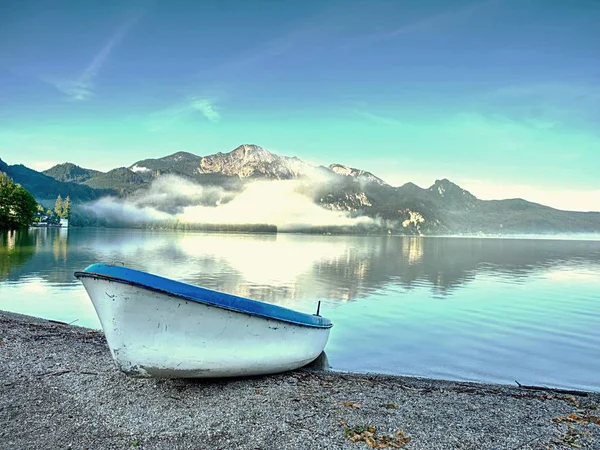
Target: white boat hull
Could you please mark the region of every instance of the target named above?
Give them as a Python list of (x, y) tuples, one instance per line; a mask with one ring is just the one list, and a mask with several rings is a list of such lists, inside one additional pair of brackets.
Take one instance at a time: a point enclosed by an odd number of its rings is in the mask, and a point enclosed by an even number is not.
[(322, 353), (329, 336), (330, 328), (310, 327), (201, 303), (134, 285), (99, 278), (87, 277), (81, 279), (90, 297), (101, 322), (112, 356), (121, 370), (131, 375), (146, 377), (181, 378), (198, 377), (204, 378), (258, 375), (276, 373), (295, 369), (310, 363)]

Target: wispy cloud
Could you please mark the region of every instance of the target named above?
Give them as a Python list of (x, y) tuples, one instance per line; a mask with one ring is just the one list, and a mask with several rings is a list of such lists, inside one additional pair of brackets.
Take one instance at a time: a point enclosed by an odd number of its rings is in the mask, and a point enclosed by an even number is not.
[(190, 101), (190, 109), (198, 111), (206, 117), (209, 121), (213, 122), (217, 122), (222, 118), (211, 101), (206, 99), (198, 99)]
[(516, 120), (521, 120), (535, 127), (545, 129), (560, 126), (582, 126), (592, 130), (596, 129), (595, 125), (600, 117), (600, 86), (593, 84), (554, 82), (547, 82), (543, 83), (526, 84), (507, 86), (493, 90), (484, 94), (478, 99), (476, 106), (483, 111), (500, 111)]
[(350, 49), (360, 45), (371, 44), (415, 33), (424, 32), (431, 30), (439, 32), (441, 27), (463, 22), (466, 20), (472, 20), (472, 15), (480, 12), (497, 3), (500, 0), (476, 0), (472, 2), (458, 6), (450, 3), (451, 7), (410, 22), (404, 23), (393, 29), (366, 35), (358, 35), (357, 38), (349, 40), (345, 47), (346, 49)]
[(596, 85), (578, 83), (548, 82), (543, 83), (515, 85), (506, 86), (495, 90), (490, 93), (491, 96), (514, 98), (523, 97), (549, 97), (567, 102), (579, 102), (588, 99), (595, 101), (600, 101), (600, 88)]
[(206, 98), (192, 97), (184, 102), (163, 110), (151, 114), (149, 121), (148, 128), (152, 131), (159, 131), (169, 127), (178, 121), (199, 114), (212, 123), (218, 123), (221, 119), (221, 115), (216, 105), (216, 101)]
[(57, 89), (66, 94), (71, 100), (78, 101), (82, 101), (87, 100), (94, 95), (95, 80), (101, 70), (109, 58), (113, 51), (142, 16), (141, 12), (128, 20), (116, 29), (102, 48), (94, 57), (90, 63), (78, 77), (72, 80), (64, 80), (53, 83)]
[[(199, 76), (219, 79), (221, 84), (225, 79), (229, 84), (238, 79), (240, 74), (247, 70), (263, 71), (272, 61), (282, 57), (289, 56), (304, 49), (315, 55), (327, 48), (333, 47), (333, 43), (343, 38), (346, 32), (356, 33), (356, 28), (352, 27), (355, 8), (349, 3), (348, 8), (340, 8), (336, 5), (323, 2), (314, 14), (307, 17), (296, 19), (286, 24), (285, 31), (261, 42), (255, 46), (245, 48), (244, 44), (240, 46), (241, 52), (233, 54), (224, 54), (224, 59), (218, 64), (203, 68)], [(302, 52), (304, 58), (307, 54)]]
[(354, 113), (360, 116), (369, 121), (385, 125), (398, 125), (403, 124), (399, 120), (392, 118), (379, 115), (366, 110), (353, 110)]

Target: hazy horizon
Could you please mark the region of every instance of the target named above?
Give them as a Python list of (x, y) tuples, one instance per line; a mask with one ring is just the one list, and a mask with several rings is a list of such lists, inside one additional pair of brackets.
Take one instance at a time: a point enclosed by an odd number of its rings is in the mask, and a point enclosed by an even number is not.
[(102, 171), (181, 151), (202, 155), (230, 151), (242, 143), (254, 143), (279, 155), (294, 156), (314, 165), (337, 163), (368, 170), (395, 187), (410, 181), (424, 188), (445, 177), (482, 199), (519, 198), (569, 211), (600, 211), (600, 130), (599, 40), (595, 26), (600, 18), (599, 1), (562, 2), (502, 0), (443, 2), (332, 1), (284, 2), (160, 2), (155, 0), (113, 1), (92, 8), (87, 1), (75, 3), (58, 0), (50, 10), (42, 0), (25, 0), (0, 13), (0, 158), (41, 171), (63, 161)]

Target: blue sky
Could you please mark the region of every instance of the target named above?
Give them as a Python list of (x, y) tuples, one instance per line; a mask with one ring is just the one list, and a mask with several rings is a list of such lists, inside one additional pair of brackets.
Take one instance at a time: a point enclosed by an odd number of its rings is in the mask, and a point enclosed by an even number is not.
[(52, 1), (0, 2), (0, 157), (10, 163), (22, 163), (40, 170), (64, 161), (103, 170), (183, 150), (201, 155), (230, 150), (242, 143), (254, 143), (281, 154), (294, 155), (319, 165), (339, 162), (372, 171), (394, 185), (410, 181), (427, 187), (437, 178), (448, 177), (483, 198), (524, 197), (554, 206), (600, 210), (600, 31), (600, 2), (596, 0), (380, 1), (248, 1)]

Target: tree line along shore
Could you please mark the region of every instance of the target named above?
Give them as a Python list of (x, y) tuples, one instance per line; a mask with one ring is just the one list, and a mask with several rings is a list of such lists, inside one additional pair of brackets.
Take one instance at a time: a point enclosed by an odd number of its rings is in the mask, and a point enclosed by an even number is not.
[(0, 230), (12, 230), (31, 226), (58, 225), (60, 224), (61, 219), (68, 219), (71, 213), (71, 201), (69, 195), (63, 200), (61, 195), (58, 195), (53, 209), (46, 208), (37, 202), (30, 192), (28, 191), (19, 184), (14, 182), (6, 173), (0, 172)]

